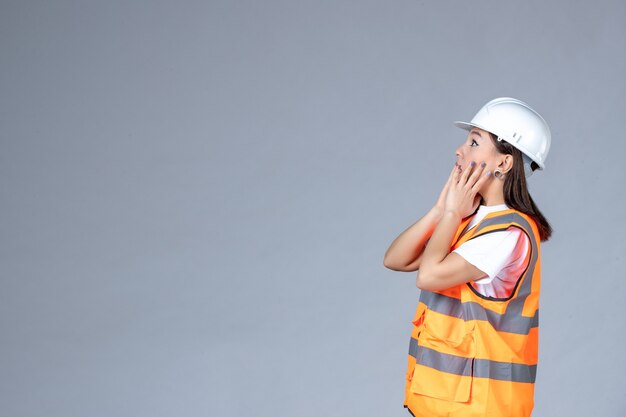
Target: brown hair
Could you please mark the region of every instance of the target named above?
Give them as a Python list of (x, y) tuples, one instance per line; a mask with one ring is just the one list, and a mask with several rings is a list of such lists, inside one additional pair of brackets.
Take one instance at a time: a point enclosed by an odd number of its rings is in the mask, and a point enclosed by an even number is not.
[[(508, 172), (505, 177), (503, 192), (506, 205), (522, 212), (534, 219), (537, 225), (541, 241), (548, 241), (552, 234), (552, 228), (534, 202), (528, 191), (526, 178), (524, 170), (522, 154), (519, 150), (504, 140), (499, 142), (496, 136), (489, 132), (491, 138), (498, 152), (502, 154), (510, 154), (513, 158), (513, 166)], [(530, 167), (534, 171), (539, 167), (533, 160)]]

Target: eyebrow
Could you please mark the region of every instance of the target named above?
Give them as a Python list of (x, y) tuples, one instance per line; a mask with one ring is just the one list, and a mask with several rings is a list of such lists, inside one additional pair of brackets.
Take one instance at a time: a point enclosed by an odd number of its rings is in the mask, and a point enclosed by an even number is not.
[(481, 139), (483, 138), (478, 131), (473, 130), (469, 133), (471, 134), (475, 134), (478, 135)]

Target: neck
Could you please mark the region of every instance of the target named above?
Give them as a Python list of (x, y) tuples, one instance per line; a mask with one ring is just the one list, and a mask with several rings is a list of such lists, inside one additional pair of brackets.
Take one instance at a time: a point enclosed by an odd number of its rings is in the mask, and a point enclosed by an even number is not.
[(496, 205), (505, 204), (504, 196), (503, 191), (503, 182), (495, 178), (488, 185), (486, 189), (481, 190), (481, 195), (483, 200), (483, 204), (487, 206), (492, 206)]

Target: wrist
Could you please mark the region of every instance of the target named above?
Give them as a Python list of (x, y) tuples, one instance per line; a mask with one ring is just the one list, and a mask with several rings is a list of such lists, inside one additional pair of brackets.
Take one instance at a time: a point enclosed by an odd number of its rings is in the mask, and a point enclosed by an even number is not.
[(462, 217), (457, 210), (453, 209), (445, 209), (442, 215), (442, 219), (444, 216), (461, 221), (462, 219)]
[(434, 218), (437, 220), (440, 220), (444, 212), (444, 208), (436, 206), (433, 206), (430, 211), (429, 214)]

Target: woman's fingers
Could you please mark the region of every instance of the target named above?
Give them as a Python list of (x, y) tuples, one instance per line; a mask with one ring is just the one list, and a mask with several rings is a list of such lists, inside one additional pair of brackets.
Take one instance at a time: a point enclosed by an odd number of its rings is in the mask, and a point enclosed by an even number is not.
[(460, 169), (455, 167), (455, 169), (452, 178), (454, 178), (454, 182), (455, 184), (458, 183), (461, 178), (461, 175), (462, 173)]
[(477, 193), (481, 188), (486, 181), (489, 180), (492, 174), (490, 170), (487, 170), (484, 174), (479, 177), (472, 187), (471, 187), (473, 192)]
[(465, 167), (460, 174), (461, 174), (460, 179), (464, 183), (466, 182), (468, 175), (469, 177), (469, 172), (471, 172), (472, 167), (471, 163), (468, 163)]
[(491, 171), (485, 172), (486, 164), (481, 163), (477, 165), (474, 163), (469, 163), (462, 171), (457, 169), (454, 174), (454, 182), (451, 187), (446, 200), (446, 206), (460, 210), (465, 215), (469, 214), (477, 208), (482, 198), (478, 193), (485, 183), (491, 176)]
[(480, 176), (486, 165), (483, 161), (481, 164), (476, 165), (470, 177), (469, 176), (468, 185), (472, 188)]
[(476, 164), (476, 162), (475, 161), (471, 161), (466, 167), (463, 173), (463, 175), (461, 179), (464, 185), (465, 184), (470, 183), (470, 187), (473, 182), (472, 180), (476, 178), (476, 176), (477, 172), (481, 171), (483, 167), (482, 168), (481, 164)]
[(479, 164), (476, 164), (472, 161), (464, 170), (460, 179), (464, 185), (468, 185), (468, 188), (472, 188), (476, 183), (478, 181), (486, 166), (487, 165), (483, 162)]

